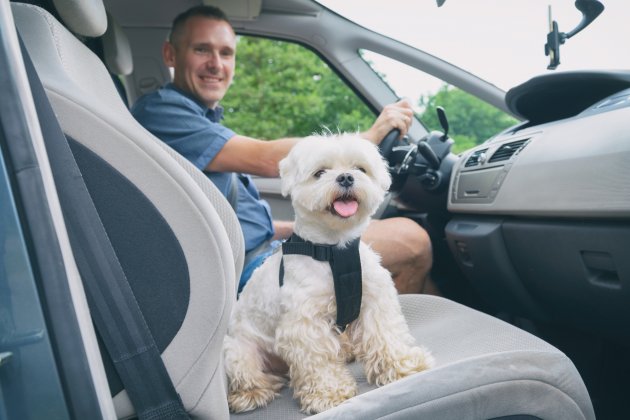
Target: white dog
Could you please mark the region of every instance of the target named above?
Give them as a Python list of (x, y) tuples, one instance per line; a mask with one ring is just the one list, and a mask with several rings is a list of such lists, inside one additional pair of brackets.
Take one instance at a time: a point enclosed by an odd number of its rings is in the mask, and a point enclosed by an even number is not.
[[(339, 261), (346, 262), (346, 251), (354, 245), (360, 255), (357, 299), (357, 279), (350, 286), (350, 297), (340, 295), (333, 279), (332, 263), (315, 259), (310, 256), (278, 252), (269, 257), (254, 273), (239, 297), (225, 343), (225, 361), (229, 384), (229, 404), (232, 411), (241, 412), (264, 406), (274, 398), (286, 381), (277, 368), (278, 357), (289, 366), (290, 383), (304, 413), (317, 413), (335, 406), (357, 394), (357, 386), (345, 363), (355, 358), (363, 364), (369, 382), (380, 386), (431, 367), (433, 360), (431, 355), (422, 347), (415, 347), (402, 313), (390, 273), (381, 266), (379, 256), (367, 245), (358, 240), (383, 199), (391, 181), (385, 164), (376, 147), (371, 143), (354, 135), (339, 135), (327, 137), (314, 136), (300, 141), (280, 164), (283, 196), (290, 194), (296, 214), (294, 232), (302, 239), (311, 243), (335, 246)], [(346, 327), (344, 316), (356, 317), (357, 301), (360, 308), (359, 316)], [(340, 299), (351, 304), (338, 309)], [(279, 277), (284, 272), (281, 287)]]

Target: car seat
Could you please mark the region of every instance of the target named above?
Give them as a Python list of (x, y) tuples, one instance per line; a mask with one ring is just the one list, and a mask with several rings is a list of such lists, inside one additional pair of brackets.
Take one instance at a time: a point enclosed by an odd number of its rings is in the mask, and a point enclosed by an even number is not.
[[(202, 173), (141, 127), (124, 106), (104, 64), (72, 34), (99, 36), (105, 31), (106, 15), (100, 0), (56, 0), (64, 25), (39, 6), (12, 3), (14, 20), (74, 154), (99, 213), (157, 343), (165, 365), (187, 411), (195, 418), (219, 419), (236, 418), (290, 419), (304, 417), (287, 388), (266, 408), (231, 417), (227, 407), (221, 346), (236, 297), (235, 290), (243, 262), (243, 239), (238, 222), (228, 203)], [(553, 346), (507, 323), (444, 298), (424, 295), (401, 295), (400, 302), (415, 339), (430, 349), (437, 360), (437, 367), (379, 388), (368, 385), (358, 364), (351, 365), (359, 384), (359, 395), (313, 418), (391, 418), (466, 419), (512, 418), (594, 419), (594, 413), (585, 385), (571, 360)], [(117, 418), (134, 416), (134, 408), (104, 355), (104, 360)]]
[(124, 103), (129, 107), (128, 95), (121, 78), (131, 74), (133, 70), (133, 61), (131, 49), (128, 39), (124, 32), (107, 11), (107, 30), (98, 40), (102, 47), (102, 59), (105, 64)]

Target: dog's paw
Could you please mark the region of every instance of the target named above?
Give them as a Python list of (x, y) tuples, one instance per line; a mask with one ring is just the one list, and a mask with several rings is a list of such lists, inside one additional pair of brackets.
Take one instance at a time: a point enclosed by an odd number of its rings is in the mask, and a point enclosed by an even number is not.
[(228, 403), (230, 411), (237, 413), (248, 411), (261, 407), (264, 407), (276, 397), (284, 384), (284, 380), (282, 378), (273, 376), (273, 378), (268, 377), (273, 375), (268, 375), (265, 385), (238, 389), (234, 390), (231, 389), (228, 394)]
[(388, 357), (383, 357), (378, 365), (366, 372), (367, 376), (368, 382), (380, 386), (384, 385), (418, 372), (428, 369), (434, 365), (434, 358), (426, 349), (419, 347), (409, 347), (405, 353), (395, 359)]
[(308, 414), (316, 414), (325, 411), (338, 405), (350, 398), (354, 397), (357, 392), (355, 385), (347, 387), (333, 390), (314, 390), (314, 392), (300, 397), (301, 412)]

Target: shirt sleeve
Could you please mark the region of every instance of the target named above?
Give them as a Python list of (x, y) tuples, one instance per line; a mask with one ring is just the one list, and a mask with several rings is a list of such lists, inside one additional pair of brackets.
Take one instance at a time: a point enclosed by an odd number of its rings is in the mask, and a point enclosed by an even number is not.
[(218, 123), (210, 121), (205, 115), (205, 111), (195, 103), (184, 98), (166, 98), (162, 96), (139, 101), (132, 109), (132, 115), (149, 131), (182, 155), (199, 169), (204, 170), (207, 166), (216, 156), (229, 139), (235, 135), (233, 131)]

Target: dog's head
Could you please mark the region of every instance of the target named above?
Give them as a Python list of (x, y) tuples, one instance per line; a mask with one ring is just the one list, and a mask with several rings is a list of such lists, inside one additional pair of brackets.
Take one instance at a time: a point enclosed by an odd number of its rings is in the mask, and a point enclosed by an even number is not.
[(376, 146), (368, 141), (352, 134), (330, 136), (312, 136), (302, 140), (295, 145), (287, 157), (280, 162), (280, 173), (283, 196), (290, 195), (296, 215), (296, 229), (299, 222), (302, 227), (332, 231), (346, 231), (364, 227), (382, 202), (391, 183), (391, 179), (385, 163)]

